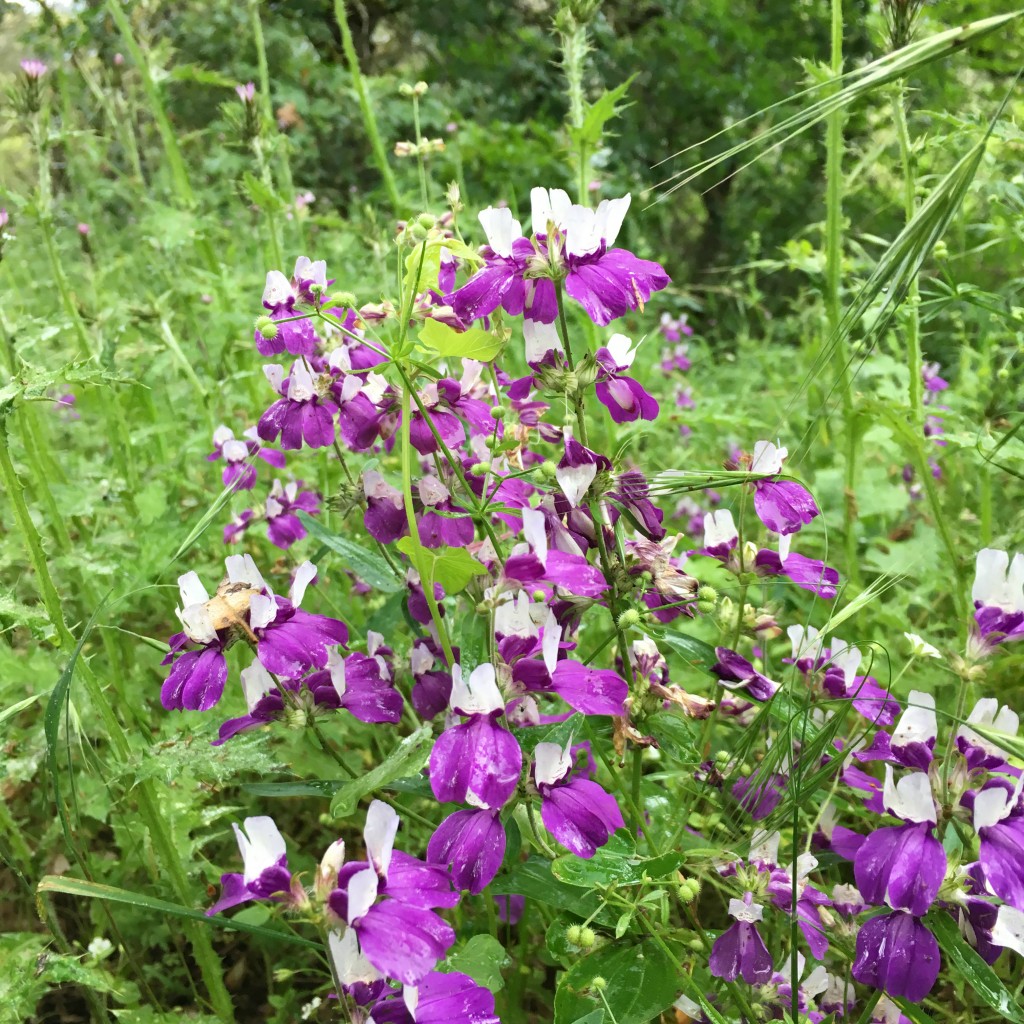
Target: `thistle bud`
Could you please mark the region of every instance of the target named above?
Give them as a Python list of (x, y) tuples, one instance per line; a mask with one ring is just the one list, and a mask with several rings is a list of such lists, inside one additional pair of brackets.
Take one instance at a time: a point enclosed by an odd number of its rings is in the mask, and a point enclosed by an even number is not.
[(633, 608), (629, 608), (621, 613), (617, 620), (617, 625), (620, 630), (626, 630), (639, 625), (641, 618), (639, 612)]
[(255, 330), (262, 337), (267, 340), (273, 340), (278, 334), (280, 329), (278, 324), (270, 317), (266, 315), (262, 315), (255, 320)]

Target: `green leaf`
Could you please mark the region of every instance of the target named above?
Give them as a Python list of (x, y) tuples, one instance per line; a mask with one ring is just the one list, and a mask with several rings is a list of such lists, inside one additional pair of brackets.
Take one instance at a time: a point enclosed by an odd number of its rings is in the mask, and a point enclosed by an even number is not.
[(251, 172), (245, 171), (241, 180), (241, 189), (252, 202), (263, 210), (271, 213), (278, 212), (284, 209), (287, 203), (274, 191), (272, 187), (262, 181)]
[(555, 1024), (568, 1024), (601, 1008), (601, 1001), (591, 987), (593, 980), (600, 976), (608, 983), (602, 993), (609, 1013), (618, 1024), (647, 1024), (675, 1001), (678, 993), (677, 966), (653, 940), (647, 940), (637, 945), (631, 946), (617, 942), (606, 945), (579, 961), (560, 978), (555, 999)]
[(304, 781), (290, 782), (271, 782), (242, 784), (240, 788), (244, 791), (256, 796), (273, 798), (316, 797), (330, 797), (344, 784), (344, 780), (323, 780), (313, 779)]
[(0, 724), (15, 716), (21, 711), (31, 706), (44, 697), (48, 696), (51, 691), (45, 691), (37, 693), (14, 704), (0, 712)]
[(250, 924), (220, 915), (208, 916), (202, 911), (186, 907), (142, 894), (102, 884), (64, 876), (43, 876), (37, 887), (37, 893), (61, 893), (73, 896), (118, 903), (173, 916), (202, 922), (211, 927), (221, 927), (253, 934), (322, 951), (322, 944), (305, 939), (288, 932)]
[(425, 587), (435, 583), (441, 585), (447, 595), (451, 595), (462, 592), (474, 576), (487, 575), (488, 570), (463, 548), (445, 548), (427, 549), (418, 545), (407, 535), (397, 542), (396, 547), (408, 556), (416, 568)]
[(488, 644), (490, 628), (490, 616), (486, 614), (466, 614), (454, 625), (455, 643), (460, 649), (459, 659), (465, 679), (474, 668), (488, 660)]
[(510, 959), (503, 945), (495, 938), (488, 934), (480, 934), (472, 937), (458, 949), (447, 957), (444, 968), (445, 971), (459, 971), (474, 979), (479, 984), (487, 988), (493, 993), (497, 993), (505, 985), (500, 971), (510, 963)]
[(592, 888), (613, 884), (626, 884), (638, 881), (641, 875), (636, 866), (635, 844), (624, 830), (620, 830), (611, 836), (607, 844), (597, 850), (593, 858), (585, 859), (570, 854), (558, 857), (551, 864), (551, 871), (554, 877), (568, 884), (585, 888)]
[(354, 542), (330, 531), (316, 518), (300, 510), (298, 517), (310, 535), (344, 559), (344, 568), (349, 569), (372, 587), (385, 593), (396, 593), (404, 589), (404, 583), (399, 579), (383, 557), (367, 550)]
[(420, 344), (444, 357), (453, 358), (467, 358), (489, 363), (498, 356), (504, 347), (504, 341), (482, 328), (472, 327), (463, 332), (456, 331), (451, 327), (435, 319), (427, 319), (423, 323), (418, 336)]
[(1010, 992), (996, 974), (974, 949), (969, 946), (963, 938), (954, 919), (945, 913), (931, 912), (925, 918), (925, 923), (936, 937), (943, 952), (961, 977), (969, 984), (974, 993), (1003, 1019), (1018, 1024), (1024, 1024), (1024, 1013)]
[(710, 674), (712, 666), (718, 661), (714, 647), (703, 641), (684, 633), (676, 633), (667, 630), (663, 632), (651, 633), (657, 640), (666, 644), (683, 657), (687, 664)]
[(696, 731), (690, 719), (675, 711), (663, 710), (643, 720), (643, 729), (658, 741), (659, 748), (670, 754), (677, 760), (689, 763), (699, 761), (696, 750)]
[(606, 1017), (605, 1010), (602, 1008), (593, 1011), (577, 1019), (573, 1024), (604, 1024)]
[(385, 760), (365, 774), (339, 788), (332, 799), (330, 812), (333, 817), (343, 818), (353, 813), (361, 798), (385, 786), (394, 780), (415, 774), (423, 767), (433, 740), (433, 730), (431, 724), (425, 724), (408, 737), (404, 738)]
[(593, 146), (600, 145), (606, 124), (632, 104), (628, 103), (619, 105), (619, 101), (623, 98), (636, 77), (635, 73), (623, 83), (611, 90), (604, 90), (599, 98), (592, 104), (588, 104), (582, 125), (578, 128), (570, 128), (569, 133), (577, 143), (581, 142)]
[(555, 908), (568, 911), (582, 918), (595, 912), (602, 906), (596, 896), (582, 892), (578, 887), (565, 884), (552, 875), (550, 861), (534, 854), (524, 862), (516, 864), (507, 874), (499, 875), (488, 889), (493, 895), (510, 895), (517, 894)]

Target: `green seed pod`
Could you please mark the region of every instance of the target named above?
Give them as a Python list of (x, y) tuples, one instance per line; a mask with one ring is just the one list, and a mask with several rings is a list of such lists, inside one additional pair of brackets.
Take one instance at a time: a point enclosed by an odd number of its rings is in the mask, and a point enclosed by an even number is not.
[(493, 407), (492, 407), (489, 414), (491, 418), (497, 421), (502, 421), (507, 417), (508, 409), (504, 406), (498, 405)]
[(579, 929), (580, 933), (577, 943), (581, 948), (590, 949), (596, 944), (596, 934), (593, 929), (587, 926), (584, 926)]
[(278, 324), (267, 315), (262, 315), (255, 320), (255, 329), (265, 340), (273, 340), (278, 334), (280, 329)]
[(347, 291), (342, 291), (331, 294), (325, 301), (325, 306), (354, 307), (357, 305), (357, 299), (354, 293)]
[(470, 469), (470, 475), (477, 476), (486, 476), (490, 470), (490, 466), (486, 463), (481, 462), (473, 465)]
[(712, 586), (704, 584), (699, 587), (697, 591), (697, 598), (698, 602), (709, 602), (713, 604), (717, 602), (719, 596), (717, 590)]
[(700, 938), (694, 938), (687, 943), (688, 948), (698, 953), (704, 951), (704, 944)]
[(538, 471), (543, 478), (552, 479), (555, 477), (557, 470), (556, 464), (551, 460), (547, 460), (538, 466)]
[(640, 614), (636, 609), (630, 608), (622, 612), (619, 616), (617, 622), (619, 629), (624, 630), (637, 626), (641, 620)]
[(602, 976), (595, 976), (591, 982), (591, 988), (598, 991), (602, 991), (606, 989), (608, 984), (607, 980)]
[(417, 218), (417, 223), (422, 227), (428, 230), (433, 229), (436, 225), (436, 219), (432, 214), (426, 213), (421, 213)]
[(566, 933), (566, 938), (568, 942), (574, 945), (580, 945), (580, 941), (582, 934), (582, 928), (576, 924), (567, 928)]

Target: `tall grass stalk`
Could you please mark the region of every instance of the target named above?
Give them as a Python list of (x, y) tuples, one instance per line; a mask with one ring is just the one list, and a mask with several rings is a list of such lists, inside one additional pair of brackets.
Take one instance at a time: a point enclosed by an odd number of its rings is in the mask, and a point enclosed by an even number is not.
[(148, 59), (137, 39), (127, 13), (119, 0), (106, 0), (105, 7), (115, 24), (138, 72), (167, 160), (175, 193), (185, 206), (194, 206), (195, 198), (188, 172), (156, 83), (150, 71)]
[[(841, 294), (842, 252), (842, 207), (844, 138), (843, 131), (845, 112), (841, 107), (829, 112), (826, 123), (826, 252), (825, 303), (829, 338), (837, 338), (842, 316)], [(845, 448), (844, 501), (844, 535), (846, 572), (854, 586), (861, 586), (857, 552), (856, 530), (857, 508), (855, 491), (858, 451), (858, 441), (849, 345), (838, 341), (832, 347), (832, 357), (842, 409), (842, 425)], [(843, 0), (831, 0), (831, 47), (830, 68), (837, 92), (843, 69)]]
[(379, 131), (365, 81), (361, 71), (349, 24), (344, 0), (335, 0), (334, 9), (342, 40), (343, 51), (357, 97), (365, 130), (370, 142), (375, 162), (380, 173), (391, 204), (396, 213), (402, 208), (396, 184)]
[[(906, 341), (909, 378), (908, 402), (912, 433), (915, 441), (910, 453), (945, 551), (954, 582), (952, 593), (954, 604), (962, 631), (967, 629), (967, 609), (964, 594), (965, 581), (955, 542), (948, 524), (927, 456), (926, 440), (924, 436), (925, 416), (923, 378), (923, 360), (921, 344), (919, 283), (918, 274), (914, 273), (909, 282), (904, 308), (904, 332)], [(917, 213), (916, 194), (916, 178), (906, 110), (907, 105), (905, 85), (901, 80), (892, 85), (892, 109), (899, 145), (903, 187), (904, 216), (908, 225)]]

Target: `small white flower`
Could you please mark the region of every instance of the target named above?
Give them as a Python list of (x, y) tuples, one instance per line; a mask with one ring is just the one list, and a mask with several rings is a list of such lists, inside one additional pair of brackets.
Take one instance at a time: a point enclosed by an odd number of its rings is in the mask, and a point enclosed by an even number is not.
[(909, 641), (912, 657), (924, 657), (941, 658), (941, 653), (936, 647), (926, 641), (920, 636), (914, 633), (904, 632), (904, 636)]

